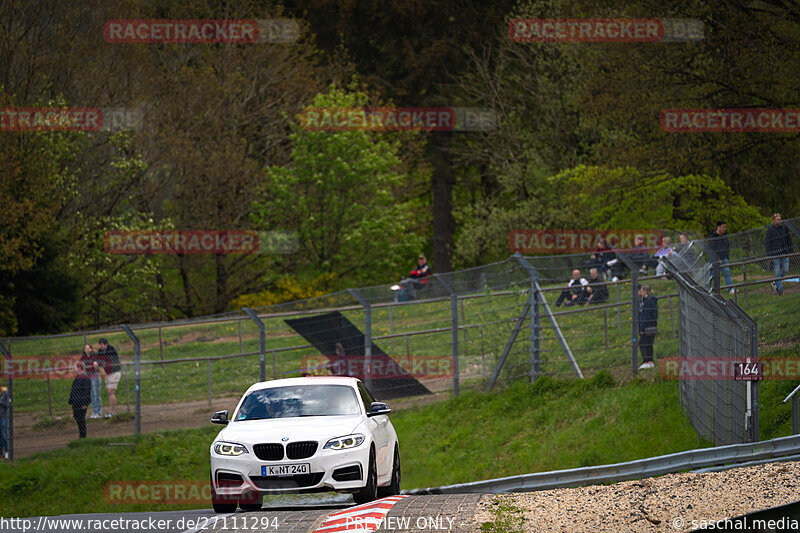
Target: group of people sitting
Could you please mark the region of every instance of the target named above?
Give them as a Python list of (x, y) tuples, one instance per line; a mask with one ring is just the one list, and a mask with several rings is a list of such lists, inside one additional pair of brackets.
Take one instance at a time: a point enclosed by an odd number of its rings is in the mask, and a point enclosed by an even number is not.
[(576, 269), (572, 270), (572, 277), (568, 283), (567, 288), (562, 291), (556, 302), (556, 306), (560, 307), (563, 303), (568, 306), (575, 305), (602, 304), (607, 301), (609, 294), (606, 282), (600, 278), (598, 268), (590, 268), (590, 280), (581, 277), (580, 270)]

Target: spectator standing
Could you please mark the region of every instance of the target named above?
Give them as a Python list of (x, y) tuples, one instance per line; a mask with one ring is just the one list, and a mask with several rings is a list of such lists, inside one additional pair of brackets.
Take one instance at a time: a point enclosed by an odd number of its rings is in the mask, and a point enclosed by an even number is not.
[(590, 276), (586, 290), (588, 294), (587, 304), (601, 304), (607, 301), (609, 294), (608, 288), (605, 282), (599, 276), (598, 268), (592, 268), (590, 271)]
[(91, 401), (92, 413), (89, 418), (97, 419), (102, 417), (102, 377), (100, 374), (100, 366), (101, 360), (90, 344), (85, 344), (83, 350), (80, 360), (89, 378), (91, 385)]
[(10, 444), (8, 438), (8, 428), (11, 402), (11, 398), (9, 393), (7, 387), (3, 386), (0, 389), (0, 455), (6, 459), (10, 458), (9, 457)]
[(86, 422), (86, 412), (91, 400), (91, 389), (90, 378), (82, 361), (79, 361), (77, 367), (77, 373), (72, 385), (68, 403), (72, 405), (73, 413), (74, 418), (78, 427), (80, 438), (85, 438), (87, 433)]
[(579, 268), (572, 271), (572, 277), (568, 283), (567, 288), (562, 291), (556, 302), (556, 306), (559, 307), (565, 300), (567, 301), (566, 305), (577, 305), (585, 303), (587, 293), (585, 289), (588, 285), (588, 281), (584, 278), (581, 277)]
[(100, 338), (98, 341), (98, 356), (102, 361), (106, 375), (106, 384), (109, 400), (109, 411), (105, 418), (110, 418), (115, 415), (116, 405), (116, 390), (121, 378), (121, 366), (119, 357), (115, 348), (109, 345), (106, 338)]
[[(725, 221), (721, 220), (716, 223), (716, 229), (712, 231), (709, 236), (708, 245), (710, 249), (714, 252), (720, 264), (721, 270), (726, 282), (726, 286), (730, 287), (732, 285), (732, 280), (729, 265), (729, 254), (730, 246), (727, 234), (727, 226)], [(734, 289), (730, 288), (728, 292), (733, 293)]]
[(652, 288), (647, 285), (641, 285), (639, 289), (639, 296), (641, 299), (639, 307), (638, 323), (639, 329), (639, 348), (643, 361), (639, 368), (641, 370), (643, 369), (654, 368), (654, 355), (653, 345), (655, 336), (657, 332), (658, 311), (657, 304), (657, 300), (652, 293)]
[[(672, 246), (672, 242), (670, 236), (664, 236), (662, 239), (662, 246), (658, 249), (654, 255), (655, 258), (659, 259), (670, 256), (674, 251), (674, 247)], [(665, 276), (665, 270), (663, 265), (660, 260), (656, 268), (656, 275), (661, 276)]]
[[(767, 256), (775, 256), (793, 253), (793, 245), (790, 232), (783, 224), (780, 212), (772, 214), (772, 223), (767, 230), (765, 240), (765, 247)], [(774, 276), (777, 279), (771, 283), (778, 296), (783, 294), (783, 281), (781, 278), (787, 275), (789, 268), (789, 257), (780, 257), (771, 259)]]

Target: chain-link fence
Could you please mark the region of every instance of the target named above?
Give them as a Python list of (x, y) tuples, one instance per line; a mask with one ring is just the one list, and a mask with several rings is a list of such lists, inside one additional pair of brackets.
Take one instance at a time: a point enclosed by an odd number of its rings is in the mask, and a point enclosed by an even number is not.
[[(695, 250), (687, 247), (666, 260), (667, 268), (679, 285), (680, 295), (680, 357), (676, 364), (680, 379), (680, 399), (692, 425), (700, 436), (719, 445), (758, 441), (758, 381), (736, 381), (735, 376), (737, 362), (757, 361), (758, 352), (758, 336), (755, 322), (731, 300), (727, 300), (711, 294), (691, 277), (695, 270), (688, 267), (694, 264)], [(714, 379), (715, 370), (720, 369), (719, 376)], [(730, 360), (731, 366), (723, 365)]]
[[(647, 267), (640, 273), (623, 252), (616, 255), (623, 266), (591, 278), (589, 267), (598, 263), (588, 253), (543, 257), (513, 257), (501, 262), (427, 278), (337, 292), (310, 299), (197, 319), (131, 326), (127, 333), (122, 326), (98, 331), (2, 340), (0, 347), (7, 355), (1, 372), (13, 390), (13, 452), (19, 457), (65, 446), (79, 434), (69, 399), (75, 377), (74, 368), (86, 343), (96, 351), (98, 340), (104, 336), (120, 355), (121, 375), (113, 395), (116, 402), (110, 419), (108, 379), (100, 369), (94, 383), (98, 419), (89, 400), (86, 419), (88, 437), (116, 437), (142, 431), (204, 426), (214, 410), (233, 409), (242, 392), (255, 381), (293, 376), (343, 373), (362, 377), (380, 398), (397, 402), (413, 396), (414, 402), (469, 390), (483, 390), (519, 379), (532, 381), (543, 375), (563, 377), (590, 376), (603, 369), (625, 376), (637, 369), (637, 337), (638, 285), (649, 284), (658, 300), (659, 318), (654, 350), (656, 359), (679, 355), (678, 335), (688, 322), (675, 282)], [(735, 291), (718, 290), (722, 297), (736, 301), (759, 321), (762, 340), (785, 338), (780, 310), (797, 309), (796, 254), (787, 254), (791, 263), (783, 280), (785, 296), (778, 296), (756, 241), (763, 239), (764, 229), (731, 236), (731, 264)], [(713, 278), (715, 268), (703, 251), (703, 241), (692, 241), (680, 255), (687, 262), (680, 267), (698, 286)], [(585, 291), (580, 302), (558, 301), (575, 268), (596, 294)]]

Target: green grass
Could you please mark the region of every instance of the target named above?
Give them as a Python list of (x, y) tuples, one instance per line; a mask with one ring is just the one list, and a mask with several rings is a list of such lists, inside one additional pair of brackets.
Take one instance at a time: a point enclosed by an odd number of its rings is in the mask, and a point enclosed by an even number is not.
[[(534, 385), (516, 384), (507, 390), (486, 395), (472, 392), (442, 403), (395, 412), (391, 418), (400, 438), (405, 488), (418, 488), (533, 472), (622, 461), (688, 449), (701, 446), (679, 407), (676, 382), (633, 381), (619, 386), (607, 372), (585, 381), (559, 381), (544, 377)], [(208, 448), (219, 427), (211, 426), (205, 428), (144, 434), (133, 447), (134, 437), (73, 441), (68, 448), (24, 458), (12, 464), (0, 463), (0, 516), (174, 509), (179, 507), (164, 505), (114, 505), (104, 500), (103, 489), (107, 482), (127, 480), (208, 480)]]
[[(588, 380), (558, 380), (544, 376), (533, 385), (517, 382), (501, 391), (486, 394), (470, 391), (438, 404), (399, 410), (391, 415), (401, 443), (404, 488), (421, 488), (536, 472), (622, 462), (709, 446), (708, 442), (699, 440), (680, 407), (677, 381), (665, 381), (653, 375), (616, 381), (609, 372), (600, 372)], [(153, 480), (208, 480), (208, 447), (220, 428), (209, 426), (203, 428), (143, 434), (137, 442), (133, 437), (75, 440), (65, 449), (37, 454), (11, 463), (0, 462), (0, 516), (24, 516), (89, 512), (165, 510), (208, 506), (147, 505), (111, 504), (104, 499), (104, 487), (107, 482)], [(779, 403), (794, 383), (789, 381), (767, 381), (761, 387), (761, 434), (764, 439), (790, 434), (790, 406)], [(498, 516), (500, 524), (509, 517)]]

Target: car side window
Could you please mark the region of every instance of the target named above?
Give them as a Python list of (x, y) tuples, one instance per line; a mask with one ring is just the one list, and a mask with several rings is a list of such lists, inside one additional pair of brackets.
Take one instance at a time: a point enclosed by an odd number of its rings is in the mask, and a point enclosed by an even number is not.
[(365, 408), (365, 413), (370, 413), (371, 404), (375, 401), (373, 397), (362, 383), (358, 383), (358, 387), (361, 398)]

